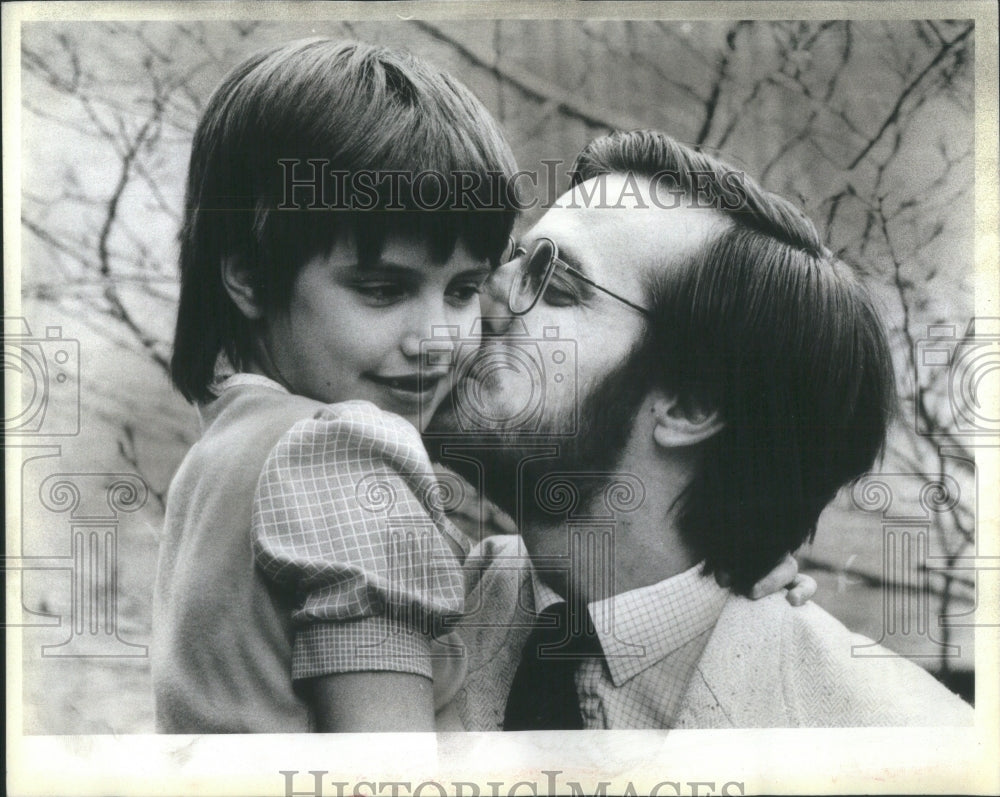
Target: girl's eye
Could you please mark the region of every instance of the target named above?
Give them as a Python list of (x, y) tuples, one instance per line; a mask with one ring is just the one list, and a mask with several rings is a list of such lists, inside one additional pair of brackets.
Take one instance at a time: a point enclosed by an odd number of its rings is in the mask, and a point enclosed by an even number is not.
[(475, 282), (467, 285), (457, 285), (448, 291), (448, 297), (454, 304), (466, 304), (478, 298), (483, 289), (482, 283)]
[(483, 288), (486, 280), (474, 282), (464, 283), (450, 287), (448, 293), (449, 298), (456, 304), (467, 304), (477, 299)]
[(377, 283), (362, 283), (355, 286), (355, 290), (368, 301), (377, 306), (383, 306), (392, 304), (401, 300), (407, 295), (408, 291), (406, 287), (397, 283), (379, 282)]
[(479, 295), (479, 290), (478, 286), (462, 286), (462, 287), (451, 290), (451, 297), (457, 301), (463, 303), (469, 302)]

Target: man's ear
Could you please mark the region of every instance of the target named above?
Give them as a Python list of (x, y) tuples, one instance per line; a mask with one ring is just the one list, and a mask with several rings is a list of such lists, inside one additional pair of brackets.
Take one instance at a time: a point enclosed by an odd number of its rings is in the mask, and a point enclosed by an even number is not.
[(662, 396), (654, 400), (652, 409), (655, 421), (653, 436), (656, 443), (663, 448), (674, 448), (690, 446), (702, 442), (720, 431), (725, 425), (717, 411), (707, 411), (700, 408), (687, 406), (676, 396)]
[(222, 259), (221, 270), (222, 281), (227, 292), (242, 314), (250, 320), (257, 320), (263, 317), (263, 311), (255, 299), (249, 271), (242, 266), (235, 257), (227, 256)]

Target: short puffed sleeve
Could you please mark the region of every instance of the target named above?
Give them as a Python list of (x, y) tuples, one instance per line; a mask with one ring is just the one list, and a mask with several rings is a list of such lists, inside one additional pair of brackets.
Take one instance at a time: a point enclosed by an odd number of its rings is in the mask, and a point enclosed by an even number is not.
[(433, 468), (416, 429), (404, 419), (360, 400), (328, 405), (312, 418), (298, 422), (282, 437), (266, 459), (258, 484), (253, 511), (252, 532), (255, 561), (267, 579), (294, 591), (296, 604), (292, 617), (296, 629), (291, 672), (296, 679), (343, 672), (389, 670), (429, 676), (439, 667), (432, 660), (448, 654), (434, 638), (447, 638), (445, 626), (459, 617), (464, 607), (463, 560), (468, 544), (444, 514), (451, 485), (443, 484)]

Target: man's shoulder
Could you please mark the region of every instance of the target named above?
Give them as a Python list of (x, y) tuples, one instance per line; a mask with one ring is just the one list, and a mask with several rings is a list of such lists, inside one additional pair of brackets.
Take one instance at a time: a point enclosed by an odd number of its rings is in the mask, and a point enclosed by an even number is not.
[(699, 684), (716, 697), (715, 715), (738, 727), (785, 727), (926, 726), (968, 724), (972, 721), (972, 709), (919, 666), (860, 635), (853, 633), (815, 603), (793, 608), (781, 593), (755, 601), (733, 595), (726, 603), (699, 665), (695, 690)]
[(474, 547), (464, 563), (466, 582), (466, 613), (459, 625), (458, 630), (468, 656), (466, 680), (455, 699), (454, 709), (464, 730), (489, 731), (501, 729), (507, 697), (531, 626), (534, 603), (531, 562), (519, 535), (492, 535), (484, 538)]
[(473, 548), (469, 558), (482, 568), (496, 567), (506, 569), (508, 565), (514, 565), (518, 569), (530, 567), (530, 558), (520, 534), (490, 534), (483, 537)]
[[(533, 603), (530, 592), (532, 569), (531, 561), (520, 535), (514, 534), (487, 535), (473, 545), (463, 564), (467, 595), (477, 594), (477, 599), (492, 604), (495, 608), (504, 606), (503, 612), (512, 612), (522, 603), (521, 609), (533, 609)], [(527, 591), (527, 603), (520, 594)]]

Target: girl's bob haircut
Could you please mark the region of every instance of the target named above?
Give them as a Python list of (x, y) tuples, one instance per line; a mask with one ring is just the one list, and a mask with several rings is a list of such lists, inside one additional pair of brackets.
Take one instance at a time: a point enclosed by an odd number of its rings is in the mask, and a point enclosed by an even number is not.
[(211, 97), (195, 132), (190, 160), (180, 251), (181, 288), (171, 368), (172, 382), (189, 401), (210, 401), (218, 354), (223, 353), (238, 371), (249, 362), (260, 322), (247, 319), (230, 299), (222, 280), (222, 265), (228, 257), (250, 276), (256, 302), (266, 318), (286, 308), (298, 270), (313, 257), (329, 251), (343, 235), (356, 243), (360, 264), (375, 263), (389, 234), (415, 236), (425, 241), (434, 260), (446, 262), (460, 239), (473, 256), (497, 264), (518, 213), (515, 159), (495, 119), (469, 90), (449, 75), (407, 53), (355, 42), (318, 39), (291, 43), (253, 55), (233, 70)]

